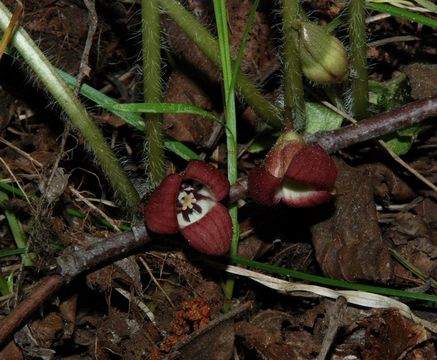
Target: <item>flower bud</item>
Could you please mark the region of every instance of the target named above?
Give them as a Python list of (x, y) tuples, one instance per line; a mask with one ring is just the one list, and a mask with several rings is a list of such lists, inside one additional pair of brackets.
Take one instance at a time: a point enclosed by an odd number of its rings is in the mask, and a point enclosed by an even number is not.
[(335, 37), (327, 33), (322, 27), (310, 22), (301, 22), (299, 28), (299, 48), (303, 73), (309, 79), (321, 84), (329, 84), (342, 81), (347, 71), (348, 66), (347, 61), (347, 53), (342, 43)]
[(263, 165), (250, 172), (248, 176), (248, 190), (253, 200), (257, 203), (264, 206), (272, 206), (281, 202), (292, 207), (311, 207), (330, 200), (333, 196), (333, 190), (337, 174), (336, 165), (327, 153), (319, 145), (306, 145), (301, 137), (292, 131), (288, 131), (282, 135), (267, 156)]

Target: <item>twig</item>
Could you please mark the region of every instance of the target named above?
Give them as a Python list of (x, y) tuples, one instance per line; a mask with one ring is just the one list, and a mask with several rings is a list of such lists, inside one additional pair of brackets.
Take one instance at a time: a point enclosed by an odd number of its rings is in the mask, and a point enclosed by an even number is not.
[(70, 185), (69, 190), (82, 201), (93, 211), (104, 219), (112, 226), (115, 231), (119, 232), (121, 231), (117, 225), (116, 225), (112, 219), (101, 210), (94, 205), (87, 199), (83, 196), (82, 197), (81, 193)]
[(76, 84), (74, 92), (77, 97), (80, 91), (80, 87), (84, 78), (89, 75), (90, 68), (88, 64), (89, 60), (89, 56), (91, 49), (93, 41), (94, 36), (97, 28), (97, 24), (98, 20), (97, 15), (95, 8), (95, 0), (83, 0), (88, 10), (89, 14), (89, 24), (86, 42), (82, 53), (80, 65)]
[(437, 192), (437, 187), (407, 163), (398, 156), (384, 141), (380, 140), (378, 140), (378, 142), (387, 152), (393, 159), (410, 172), (417, 178), (432, 189), (433, 191)]
[(161, 286), (154, 275), (152, 271), (145, 260), (143, 259), (145, 258), (140, 257), (140, 261), (143, 265), (149, 274), (150, 277), (153, 282), (164, 295), (167, 300), (173, 309), (177, 308), (176, 307), (174, 303), (165, 291)]
[(37, 166), (37, 167), (42, 168), (43, 166), (43, 164), (37, 160), (35, 159), (29, 154), (16, 146), (12, 143), (1, 137), (0, 138), (0, 142), (1, 142), (12, 149), (18, 153)]
[(50, 298), (54, 294), (58, 292), (64, 283), (64, 278), (59, 275), (52, 275), (43, 279), (39, 285), (34, 289), (30, 295), (22, 301), (12, 310), (10, 314), (1, 320), (0, 325), (0, 344), (5, 344), (5, 342), (21, 325), (30, 315), (38, 309), (40, 305)]
[(428, 118), (437, 115), (437, 96), (429, 99), (414, 102), (392, 111), (377, 115), (371, 118), (365, 120), (361, 120), (357, 125), (351, 125), (336, 130), (319, 132), (312, 134), (306, 134), (304, 138), (306, 143), (317, 143), (329, 153), (334, 153), (349, 146), (388, 134), (409, 126), (422, 122)]
[(345, 312), (347, 308), (347, 301), (345, 297), (339, 296), (333, 305), (327, 308), (329, 316), (329, 323), (328, 328), (324, 337), (321, 349), (318, 355), (317, 360), (323, 360), (327, 358), (330, 349), (335, 339), (335, 337), (339, 329), (343, 324), (343, 317)]

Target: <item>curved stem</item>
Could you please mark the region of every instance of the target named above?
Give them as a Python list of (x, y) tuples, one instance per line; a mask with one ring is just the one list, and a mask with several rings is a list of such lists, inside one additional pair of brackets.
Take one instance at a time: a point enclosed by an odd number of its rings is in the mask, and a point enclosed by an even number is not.
[[(125, 202), (127, 207), (133, 211), (137, 211), (140, 200), (139, 196), (129, 179), (123, 170), (113, 152), (97, 126), (91, 118), (84, 107), (73, 93), (68, 86), (60, 77), (55, 69), (23, 28), (19, 27), (12, 40), (12, 44), (18, 51), (22, 57), (35, 73), (46, 89), (63, 109), (70, 119), (72, 123), (80, 132), (88, 146), (91, 148), (97, 160), (117, 195)], [(11, 14), (2, 2), (0, 2), (0, 28), (4, 31), (7, 27), (11, 18)]]

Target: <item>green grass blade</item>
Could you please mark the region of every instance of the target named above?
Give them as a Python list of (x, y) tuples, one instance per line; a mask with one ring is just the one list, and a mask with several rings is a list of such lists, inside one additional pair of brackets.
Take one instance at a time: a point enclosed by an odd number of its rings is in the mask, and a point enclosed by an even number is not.
[[(235, 76), (239, 72), (233, 72), (230, 49), (229, 42), (227, 12), (225, 0), (214, 0), (214, 11), (217, 28), (219, 49), (221, 70), (223, 75), (223, 82), (225, 102), (226, 120), (227, 130), (226, 134), (227, 138), (227, 160), (228, 180), (232, 185), (238, 180), (237, 147), (236, 139), (237, 135), (237, 126), (235, 96), (236, 94), (235, 87), (232, 83), (233, 73)], [(230, 250), (231, 256), (237, 254), (239, 238), (239, 233), (238, 210), (237, 204), (232, 204), (229, 208), (229, 213), (232, 220), (233, 230), (232, 240)], [(234, 282), (233, 276), (228, 278), (224, 286), (224, 291), (226, 299), (231, 299), (233, 294)]]
[(230, 88), (234, 89), (236, 84), (244, 54), (244, 50), (246, 46), (247, 42), (249, 38), (249, 34), (255, 18), (257, 8), (258, 8), (260, 0), (255, 0), (255, 1), (251, 8), (248, 19), (243, 36), (241, 40), (237, 56), (233, 66), (231, 83), (230, 84)]
[(324, 277), (291, 270), (273, 265), (262, 263), (236, 256), (230, 257), (230, 258), (231, 263), (241, 265), (260, 270), (309, 282), (338, 288), (362, 291), (389, 296), (408, 298), (427, 301), (437, 302), (437, 296), (423, 293), (419, 293), (388, 288), (356, 283), (351, 283), (346, 281), (328, 278)]
[(202, 158), (197, 154), (185, 145), (180, 142), (171, 140), (166, 140), (165, 143), (165, 147), (170, 151), (177, 155), (181, 158), (187, 161), (192, 160), (201, 160)]
[[(3, 208), (4, 213), (8, 222), (8, 224), (17, 248), (27, 248), (27, 240), (21, 223), (13, 212), (9, 210), (5, 206), (8, 200), (8, 195), (0, 190), (0, 207)], [(25, 266), (32, 266), (32, 262), (31, 257), (27, 254), (23, 254), (22, 259)]]
[(106, 104), (101, 104), (101, 106), (108, 110), (113, 111), (117, 111), (149, 113), (165, 113), (188, 114), (192, 114), (202, 116), (207, 118), (220, 124), (225, 127), (226, 125), (217, 117), (213, 114), (199, 107), (192, 105), (188, 104), (174, 103), (134, 103), (126, 104), (108, 103)]
[(379, 3), (372, 3), (366, 2), (366, 8), (372, 10), (379, 11), (377, 12), (387, 13), (391, 15), (424, 25), (434, 28), (437, 28), (437, 21), (429, 17), (419, 14), (413, 12), (408, 10), (397, 7), (391, 5)]
[(16, 255), (20, 255), (25, 254), (26, 249), (24, 248), (17, 248), (19, 249), (15, 249), (0, 251), (0, 258), (5, 257), (13, 256)]
[[(101, 106), (107, 106), (119, 104), (117, 101), (86, 84), (82, 84), (80, 91), (81, 94), (90, 100)], [(200, 156), (198, 155), (187, 146), (185, 144), (171, 140), (166, 140), (164, 144), (168, 150), (185, 160), (189, 160), (200, 159)], [(121, 118), (128, 124), (140, 131), (144, 133), (144, 120), (137, 113), (117, 110), (109, 110), (113, 113)], [(58, 70), (60, 75), (69, 86), (74, 87), (76, 82), (75, 78), (69, 74), (61, 70)]]

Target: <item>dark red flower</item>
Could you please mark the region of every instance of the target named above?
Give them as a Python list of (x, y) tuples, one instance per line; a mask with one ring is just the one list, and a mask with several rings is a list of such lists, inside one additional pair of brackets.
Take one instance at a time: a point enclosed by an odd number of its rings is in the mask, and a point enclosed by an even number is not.
[(144, 212), (145, 224), (151, 231), (161, 234), (174, 234), (180, 231), (192, 247), (200, 252), (210, 255), (224, 255), (229, 249), (232, 236), (232, 223), (227, 208), (220, 203), (229, 193), (230, 185), (225, 175), (212, 166), (202, 161), (195, 160), (189, 162), (184, 173), (180, 174), (174, 174), (167, 176), (151, 195), (145, 206)]
[(282, 202), (291, 207), (310, 207), (331, 200), (337, 173), (335, 163), (327, 153), (319, 145), (307, 145), (303, 143), (300, 136), (292, 132), (288, 132), (282, 136), (266, 157), (264, 164), (250, 173), (248, 177), (248, 190), (254, 201), (265, 206), (272, 206)]

